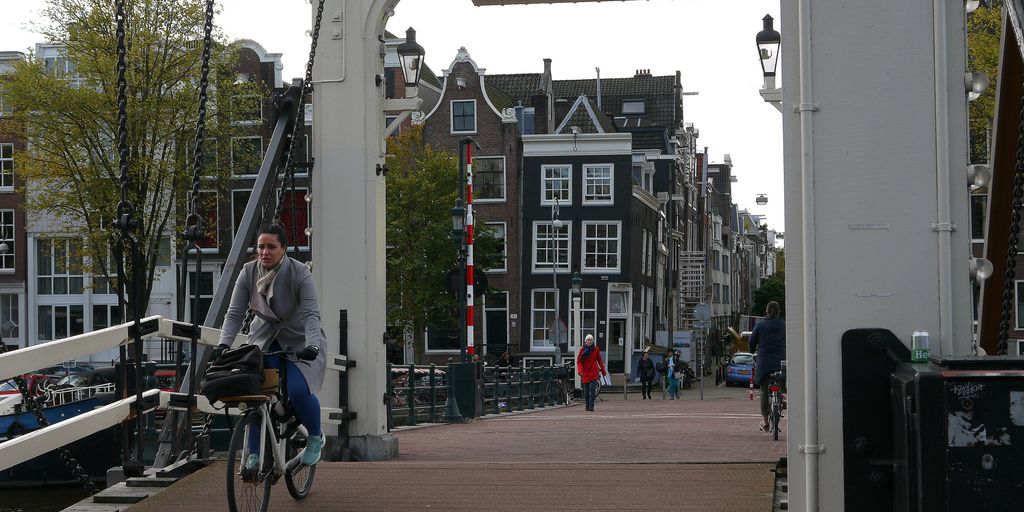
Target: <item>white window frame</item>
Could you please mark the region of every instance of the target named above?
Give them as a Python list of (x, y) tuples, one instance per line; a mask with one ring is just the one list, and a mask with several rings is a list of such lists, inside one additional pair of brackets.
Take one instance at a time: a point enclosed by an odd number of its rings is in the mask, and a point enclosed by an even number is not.
[[(536, 312), (541, 311), (545, 312), (544, 317), (546, 321), (551, 314), (551, 322), (558, 318), (557, 305), (553, 303), (557, 298), (557, 290), (550, 288), (535, 288), (530, 291), (531, 295), (530, 306), (530, 352), (553, 352), (558, 351), (556, 347), (548, 341), (550, 337), (550, 323), (538, 327), (536, 324)], [(552, 308), (537, 309), (536, 306), (538, 292), (545, 295), (552, 294)], [(544, 334), (543, 338), (539, 341), (534, 338), (535, 334), (538, 329), (542, 330)]]
[[(0, 242), (8, 244), (8, 251), (0, 255), (0, 274), (11, 274), (16, 271), (17, 259), (16, 260), (17, 248), (15, 240), (16, 228), (16, 213), (14, 209), (0, 209)], [(7, 223), (8, 214), (10, 217), (10, 224)]]
[(500, 226), (502, 234), (502, 265), (500, 268), (496, 267), (487, 270), (487, 273), (503, 273), (507, 272), (508, 247), (507, 238), (508, 233), (506, 222), (485, 222), (485, 226)]
[[(213, 210), (216, 215), (214, 222), (213, 230), (214, 247), (198, 247), (205, 254), (214, 253), (218, 253), (220, 249), (219, 226), (220, 228), (220, 210), (219, 193), (215, 190), (201, 190), (198, 198), (200, 202), (204, 196), (208, 196), (212, 194), (214, 198), (214, 206)], [(205, 222), (209, 222), (209, 219), (203, 219)]]
[(568, 169), (568, 176), (565, 178), (558, 178), (557, 181), (560, 181), (565, 180), (569, 183), (565, 193), (565, 199), (559, 197), (557, 202), (560, 207), (568, 206), (572, 206), (573, 166), (570, 164), (548, 164), (541, 165), (540, 180), (540, 204), (543, 206), (549, 206), (555, 203), (554, 199), (548, 199), (548, 183), (557, 180), (547, 178), (547, 171), (555, 169)]
[[(90, 316), (90, 322), (91, 331), (120, 324), (111, 321), (111, 312), (116, 311), (119, 305), (115, 303), (96, 302), (89, 304)], [(96, 307), (104, 308), (107, 316), (105, 327), (97, 327)], [(122, 318), (125, 318), (127, 315), (123, 313)]]
[[(0, 185), (0, 192), (14, 192), (14, 180), (15, 164), (13, 155), (14, 151), (14, 143), (0, 143), (0, 184), (2, 184), (5, 176), (10, 176), (10, 186), (4, 186)], [(10, 157), (4, 157), (3, 154), (7, 150)]]
[[(37, 238), (33, 254), (37, 262), (34, 279), (38, 295), (53, 296), (80, 297), (86, 293), (86, 275), (83, 269), (74, 269), (71, 259), (71, 252), (74, 242), (81, 243), (81, 240), (70, 237), (62, 236), (53, 237)], [(64, 243), (67, 257), (67, 272), (60, 274), (54, 273), (56, 266), (55, 253), (52, 245), (58, 241)], [(51, 243), (51, 248), (49, 256), (51, 262), (49, 274), (42, 274), (38, 266), (40, 246), (44, 241)], [(66, 279), (67, 291), (61, 294), (53, 293), (53, 283), (59, 279)], [(41, 293), (40, 279), (45, 278), (50, 279), (50, 293)], [(77, 293), (71, 293), (71, 281), (76, 278), (81, 280), (81, 291)], [(84, 265), (84, 261), (78, 263)]]
[[(609, 205), (614, 204), (614, 164), (609, 163), (605, 164), (584, 164), (582, 173), (583, 175), (583, 188), (581, 204), (586, 205)], [(592, 181), (605, 179), (608, 181), (609, 192), (606, 198), (593, 198), (589, 193), (589, 186)], [(588, 176), (588, 171), (594, 169), (607, 169), (609, 174), (607, 178), (592, 178)]]
[[(450, 121), (449, 125), (451, 134), (472, 134), (477, 133), (479, 109), (477, 107), (477, 103), (475, 99), (450, 100), (450, 104), (449, 113)], [(454, 123), (454, 107), (456, 103), (472, 103), (474, 108), (473, 119), (473, 128), (470, 130), (455, 130)]]
[(231, 99), (234, 104), (236, 114), (239, 106), (239, 101), (243, 98), (256, 100), (259, 106), (259, 119), (242, 119), (232, 120), (232, 125), (247, 126), (253, 126), (262, 124), (264, 119), (264, 99), (260, 94), (254, 93), (248, 93), (244, 94), (233, 95)]
[(1024, 280), (1019, 279), (1015, 280), (1014, 291), (1015, 295), (1014, 299), (1015, 309), (1015, 330), (1019, 331), (1024, 329), (1024, 318), (1020, 313), (1021, 308), (1019, 305), (1021, 299), (1024, 298), (1021, 294), (1021, 285), (1024, 284)]
[[(7, 311), (0, 314), (0, 325), (2, 325), (4, 316), (16, 325), (13, 332), (4, 334), (5, 341), (18, 341), (21, 346), (23, 342), (21, 325), (24, 324), (20, 316), (22, 309), (21, 294), (17, 293), (12, 293), (4, 292), (0, 294), (0, 308)], [(9, 304), (4, 304), (5, 300), (4, 297), (9, 297)]]
[(248, 174), (236, 174), (235, 159), (235, 142), (240, 140), (257, 139), (259, 142), (260, 160), (262, 160), (265, 156), (262, 136), (250, 136), (243, 136), (231, 137), (230, 143), (231, 176), (235, 178), (248, 179), (255, 179), (258, 175), (259, 168), (261, 164), (256, 167), (256, 173)]
[(554, 356), (523, 356), (521, 359), (523, 367), (527, 368), (531, 368), (529, 362), (534, 361), (538, 361), (543, 364), (537, 365), (533, 365), (533, 367), (538, 367), (552, 366), (553, 362)]
[[(37, 340), (41, 342), (52, 341), (67, 338), (62, 338), (57, 335), (55, 310), (58, 308), (66, 308), (67, 312), (66, 326), (68, 337), (76, 335), (73, 329), (73, 322), (70, 310), (75, 307), (82, 308), (82, 333), (87, 332), (85, 328), (86, 323), (87, 309), (86, 304), (79, 302), (73, 303), (45, 303), (37, 304), (34, 311), (36, 316), (35, 320), (36, 328)], [(42, 324), (39, 320), (39, 311), (43, 308), (49, 308), (49, 318), (51, 330), (50, 337), (44, 338), (40, 331)]]
[(641, 257), (641, 274), (646, 275), (647, 273), (647, 263), (648, 243), (647, 236), (648, 238), (648, 233), (646, 229), (642, 229), (642, 239), (641, 248), (642, 252)]
[[(646, 113), (646, 103), (645, 99), (641, 98), (632, 98), (623, 100), (622, 107), (622, 115), (641, 115)], [(639, 111), (634, 110), (627, 111), (626, 106), (628, 104), (637, 104), (641, 107)]]
[(432, 348), (430, 346), (430, 340), (429, 329), (424, 329), (424, 354), (457, 354), (461, 352), (461, 348), (450, 349)]
[[(565, 236), (552, 237), (555, 246), (551, 249), (556, 252), (552, 257), (552, 261), (551, 265), (555, 267), (555, 273), (566, 274), (570, 272), (570, 265), (572, 258), (571, 250), (572, 232), (572, 223), (568, 221), (563, 221), (563, 225), (561, 230), (565, 230)], [(532, 233), (532, 273), (545, 273), (550, 274), (552, 270), (551, 266), (544, 265), (539, 267), (538, 256), (538, 231), (540, 226), (552, 226), (552, 221), (534, 221)], [(563, 264), (559, 264), (558, 252), (561, 248), (563, 240), (567, 256)]]
[[(581, 234), (582, 240), (580, 265), (581, 273), (597, 273), (601, 274), (618, 273), (621, 271), (622, 259), (622, 225), (621, 221), (582, 221)], [(588, 237), (588, 226), (615, 226), (616, 232), (615, 242), (616, 246), (615, 254), (616, 260), (616, 267), (592, 267), (587, 265), (588, 247), (588, 241), (593, 240), (599, 242), (609, 242), (611, 238), (596, 238), (592, 239)], [(595, 254), (601, 254), (610, 255), (610, 252), (603, 252)]]
[[(474, 179), (474, 192), (473, 203), (498, 203), (505, 202), (507, 198), (507, 162), (505, 156), (483, 156), (483, 157), (473, 157)], [(501, 160), (501, 196), (497, 198), (478, 198), (476, 195), (477, 186), (476, 185), (476, 162), (482, 160)]]

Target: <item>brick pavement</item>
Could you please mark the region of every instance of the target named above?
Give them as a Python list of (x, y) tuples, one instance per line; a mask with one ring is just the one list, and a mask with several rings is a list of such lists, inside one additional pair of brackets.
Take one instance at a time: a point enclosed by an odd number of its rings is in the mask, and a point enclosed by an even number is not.
[[(748, 401), (746, 390), (707, 387), (704, 401), (697, 400), (697, 389), (686, 391), (682, 400), (640, 400), (637, 393), (625, 400), (611, 393), (591, 413), (578, 406), (547, 408), (474, 420), (465, 424), (422, 427), (396, 432), (400, 440), (400, 457), (398, 461), (366, 463), (320, 463), (311, 497), (295, 503), (282, 485), (275, 486), (270, 510), (388, 511), (393, 510), (585, 510), (590, 511), (656, 510), (744, 512), (769, 512), (772, 506), (773, 466), (786, 450), (784, 438), (777, 442), (757, 430), (757, 402)], [(190, 476), (167, 491), (130, 508), (131, 512), (225, 510), (223, 464), (216, 464)]]

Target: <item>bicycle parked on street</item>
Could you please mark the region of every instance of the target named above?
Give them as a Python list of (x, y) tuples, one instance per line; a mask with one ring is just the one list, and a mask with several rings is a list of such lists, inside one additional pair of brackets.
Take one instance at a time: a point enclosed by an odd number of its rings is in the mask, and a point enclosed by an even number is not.
[(561, 402), (568, 405), (573, 401), (575, 388), (574, 379), (575, 366), (573, 360), (567, 360), (562, 364), (554, 367), (554, 379), (549, 382), (545, 396), (550, 397), (555, 397), (556, 403)]
[[(305, 498), (311, 489), (317, 465), (307, 466), (300, 463), (309, 433), (298, 421), (287, 395), (287, 371), (265, 369), (264, 394), (228, 397), (220, 399), (225, 405), (243, 410), (243, 415), (234, 428), (229, 445), (226, 472), (229, 510), (233, 512), (266, 511), (269, 505), (271, 488), (283, 475), (290, 495), (297, 500)], [(280, 357), (282, 370), (287, 360), (308, 365), (293, 352), (266, 352), (265, 358)], [(250, 447), (250, 433), (260, 439), (257, 447)], [(275, 387), (271, 384), (276, 380), (279, 385)], [(249, 456), (255, 456), (252, 462)]]

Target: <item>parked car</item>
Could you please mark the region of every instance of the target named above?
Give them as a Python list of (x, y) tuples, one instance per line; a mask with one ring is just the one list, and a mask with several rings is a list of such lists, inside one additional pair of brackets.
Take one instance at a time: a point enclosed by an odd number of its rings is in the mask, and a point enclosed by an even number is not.
[(734, 384), (744, 385), (748, 385), (754, 368), (754, 358), (753, 354), (745, 352), (739, 352), (733, 355), (726, 366), (725, 382), (726, 386)]

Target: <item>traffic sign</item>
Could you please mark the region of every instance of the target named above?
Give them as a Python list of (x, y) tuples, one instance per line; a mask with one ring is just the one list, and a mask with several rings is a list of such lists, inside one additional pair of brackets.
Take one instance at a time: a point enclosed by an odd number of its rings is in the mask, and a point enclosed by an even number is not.
[(705, 303), (700, 303), (695, 305), (693, 309), (694, 318), (699, 321), (703, 322), (710, 321), (712, 314), (711, 307)]

